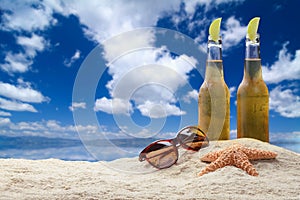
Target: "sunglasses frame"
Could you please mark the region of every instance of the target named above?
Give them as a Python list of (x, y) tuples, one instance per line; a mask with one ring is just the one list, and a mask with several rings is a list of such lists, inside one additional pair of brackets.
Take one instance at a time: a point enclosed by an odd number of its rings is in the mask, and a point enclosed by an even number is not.
[[(175, 138), (171, 139), (169, 139), (157, 140), (151, 143), (143, 150), (141, 152), (139, 155), (139, 161), (141, 162), (147, 160), (149, 164), (158, 169), (161, 169), (168, 168), (177, 163), (179, 157), (179, 153), (178, 150), (181, 145), (185, 150), (199, 151), (202, 147), (206, 147), (207, 146), (202, 146), (198, 149), (194, 148), (192, 148), (184, 143), (180, 140), (179, 141), (178, 137), (184, 130), (189, 129), (196, 129), (202, 133), (205, 137), (206, 142), (207, 140), (207, 145), (209, 144), (209, 140), (207, 136), (199, 127), (195, 126), (187, 126), (178, 131), (178, 132)], [(161, 168), (155, 165), (152, 162), (148, 161), (152, 158), (147, 158), (146, 155), (148, 152), (147, 151), (153, 146), (161, 142), (167, 142), (171, 144), (172, 146), (176, 155), (176, 159), (175, 159), (174, 163), (169, 166)], [(168, 152), (164, 152), (164, 154), (168, 153), (169, 151)]]

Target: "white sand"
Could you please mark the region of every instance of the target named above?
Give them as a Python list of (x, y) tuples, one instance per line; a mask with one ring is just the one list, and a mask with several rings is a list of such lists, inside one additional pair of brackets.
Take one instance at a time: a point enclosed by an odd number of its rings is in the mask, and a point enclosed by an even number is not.
[[(140, 163), (136, 158), (131, 158), (121, 159), (111, 162), (92, 162), (64, 161), (55, 159), (41, 160), (0, 159), (0, 199), (269, 199), (273, 200), (280, 199), (300, 199), (300, 155), (292, 152), (269, 144), (254, 140), (246, 139), (232, 140), (234, 141), (218, 142), (217, 144), (211, 143), (210, 147), (193, 154), (181, 151), (182, 155), (177, 164), (168, 169), (160, 170), (155, 170), (145, 162)], [(274, 151), (278, 153), (277, 159), (265, 161), (256, 161), (252, 162), (259, 173), (259, 177), (254, 177), (235, 167), (229, 166), (208, 174), (198, 177), (197, 173), (208, 164), (198, 161), (200, 157), (209, 151), (229, 146), (233, 142), (238, 142), (244, 144), (249, 147), (254, 147), (262, 149)]]

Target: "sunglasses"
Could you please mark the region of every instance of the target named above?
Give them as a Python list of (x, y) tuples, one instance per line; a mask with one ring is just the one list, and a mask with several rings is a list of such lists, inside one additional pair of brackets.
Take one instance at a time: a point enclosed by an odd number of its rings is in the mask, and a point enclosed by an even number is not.
[(181, 146), (188, 150), (199, 151), (203, 147), (208, 146), (209, 142), (208, 138), (202, 130), (196, 126), (189, 126), (180, 130), (177, 135), (175, 139), (159, 140), (154, 142), (149, 145), (143, 150), (141, 152), (139, 156), (139, 161), (147, 160), (151, 165), (159, 169), (167, 168), (171, 166), (177, 162), (179, 156), (178, 149)]

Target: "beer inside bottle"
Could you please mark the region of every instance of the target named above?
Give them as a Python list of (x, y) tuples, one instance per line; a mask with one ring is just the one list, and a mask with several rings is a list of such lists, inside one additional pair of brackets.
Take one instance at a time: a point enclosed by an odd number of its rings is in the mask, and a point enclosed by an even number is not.
[(204, 81), (200, 88), (199, 94), (198, 107), (198, 122), (199, 126), (208, 136), (210, 140), (226, 140), (230, 138), (230, 95), (229, 90), (224, 80), (223, 71), (222, 53), (221, 44), (221, 40), (221, 39), (217, 42), (210, 40), (208, 42), (208, 56), (206, 64), (206, 68), (205, 77)]
[(246, 41), (246, 57), (244, 63), (244, 76), (242, 81), (238, 88), (237, 97), (237, 138), (245, 137), (258, 139), (262, 141), (269, 142), (269, 96), (268, 89), (262, 77), (262, 70), (261, 65), (259, 40), (259, 36), (258, 34), (255, 42), (251, 41), (247, 38)]

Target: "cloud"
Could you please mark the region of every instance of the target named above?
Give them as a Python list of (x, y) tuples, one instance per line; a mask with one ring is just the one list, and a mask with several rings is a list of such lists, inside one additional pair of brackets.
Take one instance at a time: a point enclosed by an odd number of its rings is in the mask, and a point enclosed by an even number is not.
[(77, 131), (82, 131), (91, 134), (96, 134), (98, 130), (98, 127), (93, 125), (76, 125), (78, 126), (70, 125), (61, 125), (60, 121), (54, 120), (47, 120), (27, 122), (22, 121), (17, 123), (12, 122), (9, 118), (1, 118), (0, 116), (0, 124), (1, 128), (0, 130), (0, 134), (4, 134), (8, 136), (39, 136), (57, 138), (77, 138), (78, 136)]
[(230, 96), (230, 97), (234, 97), (235, 96), (236, 88), (234, 85), (233, 87), (231, 87), (229, 88)]
[[(174, 115), (183, 114), (183, 112), (179, 112), (180, 108), (173, 108), (175, 102), (174, 93), (182, 86), (188, 83), (188, 73), (195, 68), (197, 61), (192, 57), (186, 55), (172, 56), (167, 48), (163, 46), (159, 48), (155, 48), (139, 49), (135, 51), (130, 51), (114, 60), (114, 62), (110, 63), (108, 72), (112, 76), (112, 80), (109, 81), (106, 86), (109, 91), (112, 98), (122, 99), (127, 101), (130, 99), (134, 101), (136, 108), (140, 110), (142, 114), (149, 116), (150, 110), (146, 111), (146, 109), (151, 109), (152, 104), (168, 105), (164, 107), (166, 115)], [(120, 46), (125, 42), (131, 44), (130, 39), (135, 40), (131, 36), (119, 42)], [(111, 52), (106, 58), (112, 59), (113, 57)], [(165, 117), (165, 113), (161, 112), (162, 116), (160, 117)], [(151, 102), (151, 105), (144, 103), (148, 101)], [(154, 117), (158, 118), (157, 111)], [(150, 36), (146, 36), (143, 38), (151, 38)], [(144, 35), (151, 34), (151, 33), (148, 32)], [(139, 63), (141, 59), (144, 63)], [(111, 113), (110, 111), (106, 110), (107, 112)]]
[(233, 129), (235, 130), (230, 130), (230, 138), (233, 139), (237, 138), (237, 129)]
[(69, 107), (70, 110), (73, 111), (80, 108), (83, 109), (87, 108), (86, 107), (86, 103), (84, 102), (72, 102), (72, 105), (70, 106)]
[(225, 30), (223, 31), (221, 31), (222, 36), (222, 40), (223, 44), (222, 44), (224, 49), (227, 49), (238, 44), (239, 43), (244, 39), (246, 34), (247, 26), (242, 26), (238, 20), (233, 16), (232, 16), (228, 18), (225, 23)]
[(0, 64), (0, 68), (4, 71), (10, 73), (23, 73), (28, 71), (33, 62), (29, 59), (28, 58), (25, 54), (21, 53), (17, 53), (7, 52), (4, 61), (6, 62), (2, 64)]
[(96, 100), (94, 108), (94, 111), (102, 111), (111, 114), (124, 114), (129, 115), (133, 110), (131, 103), (125, 100), (117, 98), (111, 99), (107, 99), (106, 97), (102, 97), (102, 98)]
[(207, 11), (221, 4), (230, 3), (240, 3), (244, 1), (238, 0), (175, 0), (171, 2), (157, 0), (149, 1), (135, 1), (131, 0), (127, 1), (119, 1), (118, 3), (108, 0), (96, 1), (98, 0), (91, 0), (86, 2), (78, 1), (66, 1), (56, 0), (34, 1), (36, 2), (26, 1), (14, 2), (7, 0), (1, 1), (1, 8), (5, 11), (9, 11), (3, 13), (2, 18), (3, 23), (0, 28), (4, 30), (25, 31), (27, 32), (42, 31), (48, 27), (57, 23), (57, 21), (53, 16), (54, 13), (59, 13), (65, 16), (73, 14), (79, 17), (81, 23), (86, 26), (85, 33), (90, 37), (99, 42), (121, 32), (128, 31), (138, 27), (152, 26), (156, 25), (158, 19), (167, 14), (178, 11), (183, 2), (185, 11), (189, 16), (194, 16), (198, 4), (199, 5), (204, 5)]
[(148, 30), (140, 29), (141, 30), (136, 30), (133, 35), (131, 32), (128, 32), (115, 36), (108, 41), (103, 42), (104, 50), (103, 56), (108, 63), (113, 62), (113, 61), (121, 56), (125, 56), (123, 55), (125, 54), (129, 55), (130, 51), (139, 49), (142, 47), (152, 47), (155, 41), (155, 34), (152, 30)]
[(205, 11), (207, 11), (221, 4), (232, 3), (241, 3), (245, 0), (185, 0), (183, 1), (185, 5), (185, 10), (189, 15), (193, 16), (196, 10), (198, 4), (199, 5), (204, 5), (205, 7)]
[(6, 126), (10, 124), (11, 122), (9, 118), (4, 118), (0, 117), (0, 128), (2, 126)]
[[(95, 111), (100, 111), (117, 114), (117, 113), (128, 114), (128, 110), (133, 111), (132, 105), (127, 105), (128, 101), (132, 100), (136, 106), (135, 108), (140, 110), (142, 114), (149, 116), (150, 110), (146, 110), (152, 108), (149, 104), (145, 104), (146, 100), (152, 104), (170, 105), (164, 108), (173, 109), (173, 110), (167, 110), (166, 113), (172, 115), (182, 114), (184, 112), (178, 112), (179, 108), (173, 108), (175, 101), (173, 94), (179, 87), (185, 85), (188, 81), (188, 74), (194, 67), (197, 62), (194, 58), (184, 55), (176, 56), (172, 56), (169, 51), (165, 46), (155, 47), (154, 43), (156, 39), (154, 30), (149, 30), (141, 29), (134, 32), (134, 34), (127, 32), (112, 38), (107, 42), (103, 42), (104, 52), (103, 56), (107, 62), (108, 67), (108, 73), (113, 77), (106, 85), (112, 99), (102, 98), (96, 101)], [(115, 99), (120, 102), (117, 105), (124, 105), (124, 108), (116, 108), (112, 113), (111, 103)], [(158, 112), (156, 112), (155, 117), (158, 118)], [(162, 117), (166, 116), (161, 111)]]
[(81, 52), (78, 50), (76, 50), (73, 56), (69, 59), (65, 59), (64, 64), (65, 66), (70, 67), (80, 58)]
[(290, 42), (285, 42), (287, 43), (283, 44), (283, 48), (279, 51), (278, 60), (274, 62), (271, 66), (263, 66), (262, 69), (263, 73), (263, 77), (266, 83), (273, 84), (279, 83), (285, 80), (300, 80), (300, 50), (296, 50), (295, 56), (289, 53), (288, 54), (287, 46)]
[(29, 86), (25, 87), (21, 86), (15, 86), (8, 83), (4, 83), (0, 81), (0, 95), (5, 97), (24, 102), (39, 103), (46, 101), (49, 101), (49, 98), (43, 96), (40, 92), (33, 89)]
[(85, 30), (86, 35), (96, 41), (100, 42), (114, 35), (140, 27), (151, 26), (155, 25), (157, 21), (163, 14), (179, 9), (181, 1), (179, 0), (175, 0), (171, 3), (169, 2), (156, 0), (152, 1), (121, 1), (118, 3), (108, 0), (104, 0), (100, 1), (89, 1), (85, 2), (79, 1), (69, 1), (65, 2), (66, 8), (67, 11), (79, 17), (81, 23), (88, 27)]
[(300, 117), (300, 97), (294, 94), (294, 92), (290, 89), (285, 89), (281, 86), (277, 86), (272, 90), (270, 92), (270, 110), (273, 110), (278, 113), (282, 116), (284, 117), (293, 118)]
[(4, 60), (5, 62), (1, 64), (0, 63), (0, 68), (4, 71), (8, 72), (9, 74), (16, 73), (23, 73), (28, 71), (30, 67), (33, 63), (33, 60), (37, 53), (43, 51), (48, 44), (48, 42), (42, 37), (35, 34), (34, 35), (33, 33), (31, 37), (23, 36), (19, 36), (15, 39), (17, 39), (17, 44), (19, 44), (24, 50), (24, 52), (12, 53), (14, 52), (7, 52)]
[[(109, 73), (112, 75), (113, 79), (107, 84), (107, 88), (112, 90), (121, 80), (123, 85), (124, 89), (130, 86), (136, 88), (140, 87), (145, 83), (153, 82), (156, 83), (160, 83), (168, 88), (175, 90), (181, 85), (185, 84), (185, 80), (189, 78), (187, 75), (195, 66), (197, 62), (195, 58), (184, 55), (181, 55), (176, 57), (172, 57), (169, 51), (166, 47), (160, 47), (162, 48), (157, 48), (135, 51), (125, 55), (120, 58), (113, 63), (109, 67)], [(141, 64), (140, 60), (144, 61)], [(127, 90), (122, 90), (125, 92)]]
[(10, 117), (11, 115), (11, 113), (2, 111), (0, 111), (0, 116)]
[(192, 101), (190, 100), (194, 100), (198, 101), (199, 95), (199, 91), (195, 90), (191, 90), (193, 91), (189, 91), (183, 98), (183, 101), (187, 103), (189, 103)]
[(0, 97), (0, 108), (5, 110), (16, 111), (22, 111), (37, 112), (37, 111), (32, 105), (25, 103), (14, 101), (7, 100)]
[(45, 30), (47, 27), (56, 23), (56, 21), (53, 17), (53, 12), (59, 12), (63, 13), (62, 5), (61, 1), (52, 1), (47, 0), (42, 2), (34, 1), (26, 1), (14, 2), (7, 0), (3, 0), (5, 1), (1, 1), (1, 9), (4, 10), (2, 17), (2, 22), (0, 27), (2, 30), (6, 30), (11, 31), (11, 30), (20, 32), (25, 31), (30, 33), (34, 31), (38, 31)]
[(36, 56), (37, 52), (42, 52), (49, 43), (41, 35), (37, 35), (37, 33), (42, 34), (41, 30), (42, 31), (51, 25), (54, 25), (56, 22), (52, 15), (56, 11), (63, 11), (53, 2), (46, 1), (40, 2), (28, 1), (16, 2), (12, 2), (7, 0), (1, 1), (1, 8), (3, 11), (1, 18), (0, 30), (11, 31), (15, 35), (16, 39), (16, 43), (22, 47), (21, 51), (17, 52), (7, 52), (4, 61), (4, 63), (0, 64), (0, 68), (10, 74), (17, 73), (23, 73), (28, 71), (33, 62), (34, 57)]
[(186, 114), (186, 112), (182, 111), (175, 105), (173, 105), (169, 103), (159, 103), (148, 101), (146, 101), (146, 102), (137, 106), (143, 116), (146, 116), (152, 118), (159, 118), (166, 117), (171, 115), (178, 116)]
[(43, 51), (44, 50), (46, 45), (48, 44), (46, 40), (42, 37), (35, 34), (31, 34), (33, 35), (30, 37), (22, 36), (18, 36), (17, 39), (17, 44), (21, 45), (24, 49), (26, 53), (29, 57), (35, 57), (37, 52), (39, 51)]

